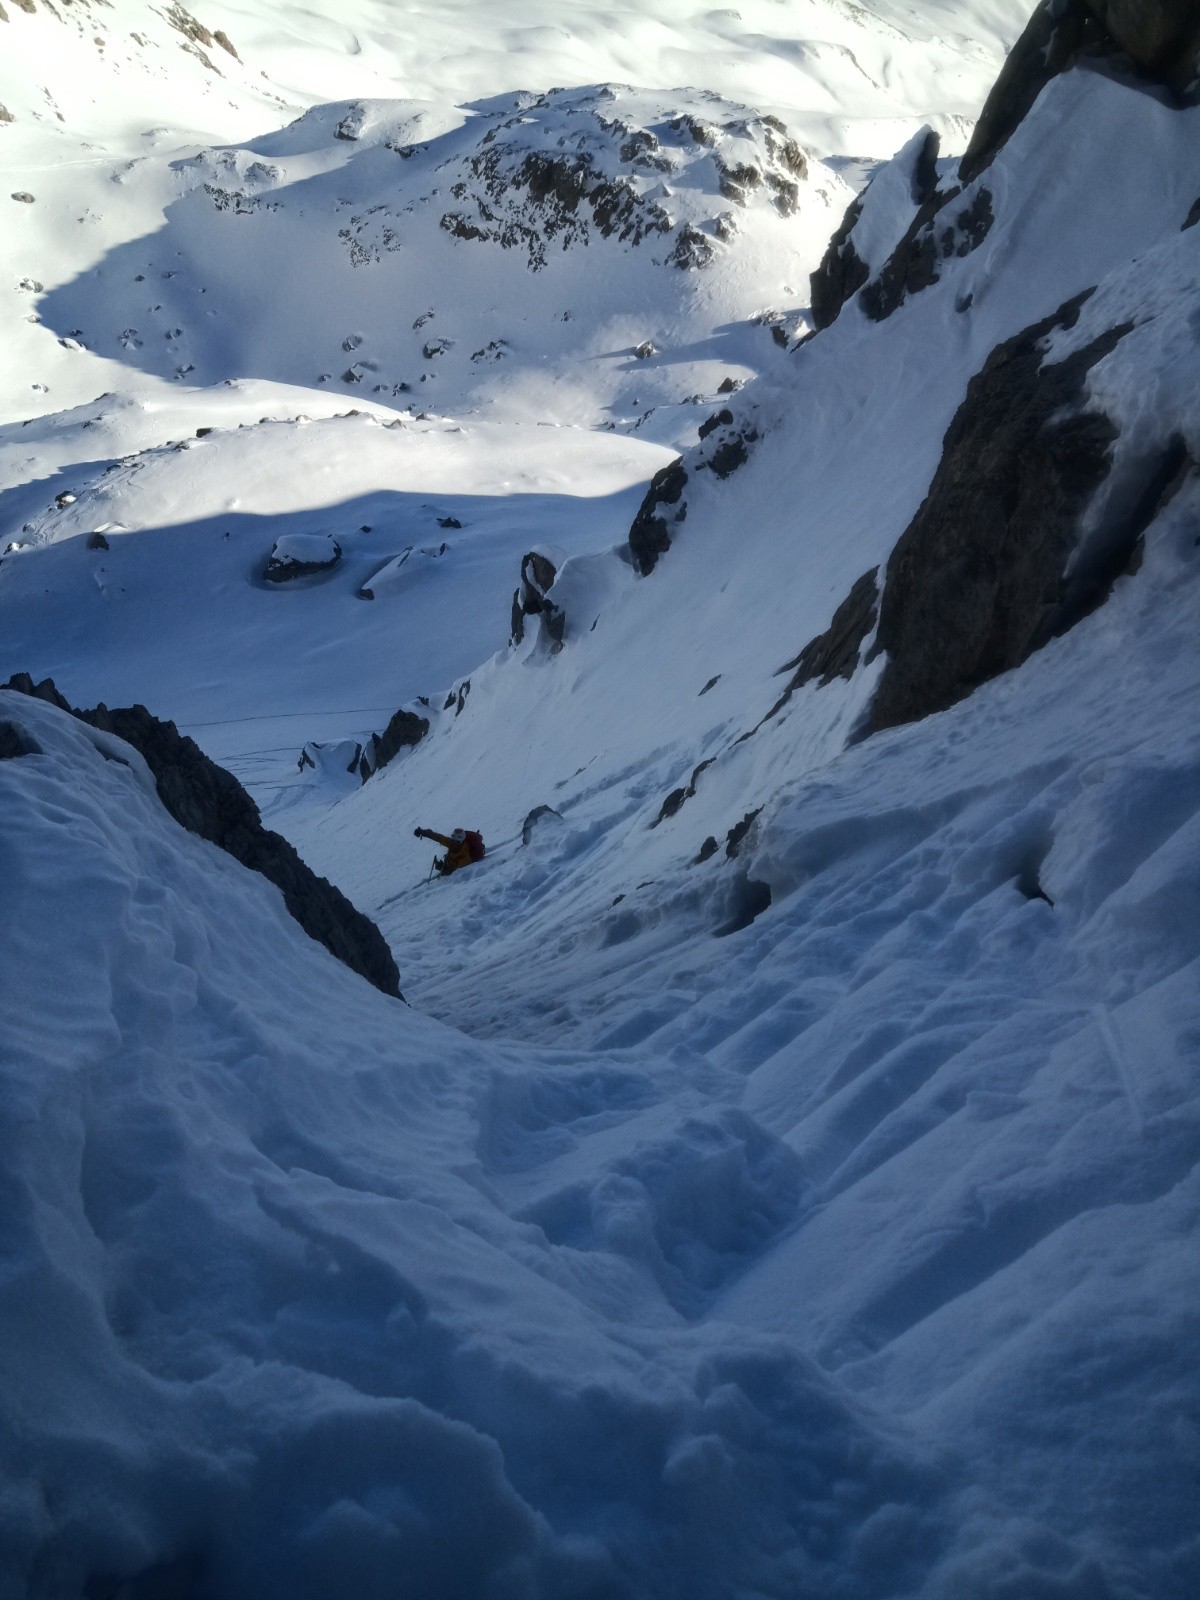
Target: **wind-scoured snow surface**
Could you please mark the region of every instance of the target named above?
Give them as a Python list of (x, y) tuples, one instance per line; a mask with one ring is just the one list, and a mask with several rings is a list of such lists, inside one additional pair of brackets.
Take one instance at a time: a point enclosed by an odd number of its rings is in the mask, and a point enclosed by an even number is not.
[[(239, 775), (276, 828), (376, 921), (395, 952), (408, 1005), (373, 990), (299, 930), (274, 886), (171, 820), (138, 753), (38, 699), (0, 690), (0, 1584), (1, 1600), (484, 1600), (1189, 1600), (1200, 1588), (1197, 1211), (1200, 1207), (1200, 650), (1200, 321), (1200, 117), (1134, 80), (1081, 69), (1054, 80), (990, 166), (942, 213), (937, 278), (877, 323), (856, 299), (808, 342), (807, 277), (859, 180), (886, 154), (857, 241), (873, 275), (913, 218), (912, 157), (927, 122), (958, 152), (1025, 6), (573, 6), (304, 9), (245, 0), (188, 19), (136, 4), (25, 10), (3, 0), (0, 263), (12, 359), (0, 398), (0, 674), (50, 675), (74, 705), (146, 703)], [(1083, 517), (1076, 568), (1121, 554), (1108, 598), (1026, 662), (936, 715), (859, 740), (885, 662), (869, 653), (875, 621), (824, 681), (794, 682), (798, 660), (891, 552), (930, 490), (946, 433), (993, 350), (1087, 293), (1039, 347), (1045, 369), (1102, 345), (1078, 403), (1106, 427), (1111, 462)], [(683, 452), (653, 571), (642, 577), (626, 541), (648, 481)], [(441, 882), (416, 827), (482, 829), (485, 861)], [(362, 784), (360, 748), (402, 708), (429, 730)], [(512, 615), (530, 551), (553, 568), (552, 613)]]

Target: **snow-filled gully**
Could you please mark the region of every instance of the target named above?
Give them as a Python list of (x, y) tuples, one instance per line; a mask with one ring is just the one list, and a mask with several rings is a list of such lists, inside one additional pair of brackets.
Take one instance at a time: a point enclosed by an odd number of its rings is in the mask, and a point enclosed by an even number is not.
[[(949, 192), (984, 94), (1029, 5), (742, 5), (739, 11), (624, 5), (399, 8), (349, 0), (336, 19), (277, 0), (165, 13), (136, 0), (76, 13), (0, 5), (0, 148), (11, 227), (0, 231), (12, 377), (0, 382), (0, 671), (50, 676), (74, 705), (146, 703), (246, 782), (267, 821), (379, 925), (408, 1003), (363, 980), (300, 929), (272, 882), (173, 819), (134, 748), (34, 696), (0, 693), (0, 1600), (1190, 1600), (1198, 1590), (1200, 1219), (1200, 662), (1194, 626), (1200, 543), (1199, 107), (1104, 51), (1052, 78), (968, 186), (902, 246), (918, 208)], [(1002, 409), (1023, 407), (1041, 450), (1040, 378), (1094, 445), (1046, 569), (1054, 582), (1121, 550), (1104, 602), (990, 682), (953, 684), (934, 714), (864, 736), (887, 662), (872, 648), (898, 540), (917, 520), (959, 418), (991, 474), (949, 473), (948, 504), (989, 525), (986, 563), (944, 555), (974, 603), (1005, 558), (1002, 478), (1070, 501), (1070, 472), (1030, 480)], [(814, 338), (804, 288), (853, 189), (875, 171), (850, 247), (872, 285)], [(442, 881), (416, 828), (480, 827), (486, 859)], [(372, 771), (363, 754), (399, 710), (413, 734)], [(977, 380), (1009, 340), (1024, 388)], [(1043, 8), (1037, 28), (1098, 30), (1075, 6)], [(629, 544), (641, 503), (654, 562)]]

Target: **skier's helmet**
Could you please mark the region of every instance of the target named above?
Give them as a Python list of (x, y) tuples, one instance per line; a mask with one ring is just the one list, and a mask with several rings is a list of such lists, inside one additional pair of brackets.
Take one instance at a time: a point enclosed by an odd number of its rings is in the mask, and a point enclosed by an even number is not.
[(461, 828), (455, 828), (452, 833), (452, 837), (455, 842), (462, 842), (466, 838), (465, 830)]

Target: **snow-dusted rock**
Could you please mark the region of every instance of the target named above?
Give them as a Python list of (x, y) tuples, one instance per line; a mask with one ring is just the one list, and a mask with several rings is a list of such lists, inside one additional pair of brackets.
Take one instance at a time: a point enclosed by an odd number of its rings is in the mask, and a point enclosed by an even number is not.
[(548, 553), (535, 549), (522, 558), (520, 582), (512, 599), (510, 640), (513, 645), (521, 643), (524, 637), (526, 617), (539, 618), (540, 636), (551, 650), (561, 649), (563, 643), (567, 620), (565, 611), (550, 594), (558, 576), (558, 566)]
[(339, 564), (342, 556), (341, 546), (332, 535), (312, 533), (286, 534), (275, 541), (262, 575), (268, 581), (276, 584), (330, 570)]
[(457, 238), (520, 249), (534, 272), (546, 266), (551, 250), (568, 250), (596, 239), (613, 239), (632, 247), (651, 245), (657, 258), (681, 267), (701, 267), (712, 261), (718, 218), (702, 198), (708, 193), (741, 207), (765, 202), (787, 217), (798, 208), (801, 181), (809, 176), (806, 157), (779, 118), (763, 118), (713, 101), (714, 120), (697, 141), (691, 120), (660, 120), (644, 102), (610, 88), (592, 91), (555, 91), (535, 99), (519, 97), (511, 115), (490, 125), (472, 153), (450, 168), (450, 193), (460, 206), (443, 214), (440, 225)]

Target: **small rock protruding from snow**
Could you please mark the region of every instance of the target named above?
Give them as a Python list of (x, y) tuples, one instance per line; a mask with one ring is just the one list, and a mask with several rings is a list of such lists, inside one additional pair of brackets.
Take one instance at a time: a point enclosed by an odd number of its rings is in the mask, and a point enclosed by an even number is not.
[(415, 555), (435, 561), (448, 553), (450, 547), (444, 540), (440, 545), (415, 548), (409, 545), (397, 556), (384, 563), (358, 591), (360, 598), (375, 599), (409, 582), (415, 575), (415, 568), (421, 564), (409, 565)]
[(542, 804), (531, 809), (524, 819), (521, 830), (522, 846), (527, 848), (537, 835), (548, 829), (556, 831), (565, 824), (560, 812), (548, 805)]

